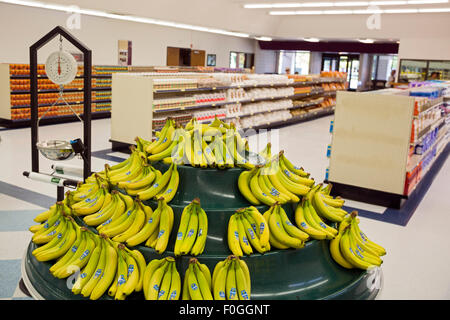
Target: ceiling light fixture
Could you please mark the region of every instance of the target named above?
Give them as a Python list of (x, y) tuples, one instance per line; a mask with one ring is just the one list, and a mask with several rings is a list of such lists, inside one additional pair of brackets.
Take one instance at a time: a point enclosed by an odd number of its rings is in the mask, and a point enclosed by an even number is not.
[(375, 42), (375, 40), (371, 39), (358, 39), (359, 42), (367, 44), (371, 44)]
[(255, 37), (256, 40), (263, 41), (272, 41), (272, 38), (270, 37), (261, 36), (259, 37)]
[(387, 9), (382, 12), (384, 13), (418, 13), (418, 9)]
[(320, 39), (316, 38), (303, 38), (304, 41), (311, 42), (320, 42)]
[(450, 12), (450, 8), (429, 8), (427, 9), (419, 9), (419, 12), (422, 13), (437, 13)]
[(108, 13), (103, 11), (79, 8), (72, 6), (57, 5), (34, 1), (8, 0), (0, 0), (1, 3), (7, 3), (12, 4), (59, 11), (77, 13), (92, 16), (107, 18), (126, 21), (157, 25), (204, 32), (219, 34), (238, 37), (248, 38), (250, 35), (245, 33), (235, 32), (219, 29), (185, 24), (143, 17)]
[(254, 4), (244, 4), (243, 8), (250, 9), (263, 9), (284, 8), (288, 8), (329, 7), (344, 7), (371, 6), (389, 6), (398, 5), (421, 4), (431, 4), (448, 3), (450, 0), (409, 0), (411, 1), (403, 0), (381, 0), (379, 1), (345, 1), (323, 2), (308, 2), (286, 3), (276, 3)]
[(347, 2), (349, 1), (345, 1), (343, 2), (334, 2), (334, 6), (347, 6), (351, 7), (356, 6), (369, 6), (370, 3), (368, 2), (363, 2), (353, 1)]
[(441, 13), (450, 12), (450, 8), (426, 8), (422, 9), (412, 8), (407, 8), (403, 9), (374, 9), (352, 10), (322, 10), (290, 11), (270, 11), (269, 14), (272, 15), (332, 15), (330, 14), (338, 15), (361, 14), (359, 15), (382, 14), (388, 14), (421, 13)]
[(450, 1), (448, 0), (411, 0), (406, 2), (409, 4), (436, 4), (447, 3)]
[(369, 4), (371, 5), (378, 6), (382, 6), (399, 5), (406, 5), (407, 3), (407, 1), (370, 1)]

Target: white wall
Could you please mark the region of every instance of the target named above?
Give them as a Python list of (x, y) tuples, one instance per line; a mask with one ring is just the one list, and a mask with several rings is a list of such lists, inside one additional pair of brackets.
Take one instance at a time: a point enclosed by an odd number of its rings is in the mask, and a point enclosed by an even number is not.
[(418, 59), (441, 60), (450, 60), (450, 34), (446, 37), (433, 37), (423, 38), (413, 37), (401, 38), (400, 41), (399, 51), (398, 55), (399, 59)]
[(255, 58), (254, 62), (255, 68), (255, 73), (263, 74), (266, 73), (277, 73), (277, 57), (278, 51), (272, 50), (261, 50), (257, 41), (255, 41), (254, 51), (255, 53)]
[[(133, 65), (166, 65), (166, 46), (182, 47), (189, 48), (192, 43), (193, 49), (206, 50), (206, 53), (216, 54), (216, 62), (218, 67), (229, 67), (229, 51), (235, 51), (253, 53), (255, 41), (251, 39), (225, 36), (216, 34), (164, 27), (153, 25), (129, 22), (89, 16), (81, 16), (81, 29), (69, 31), (92, 50), (93, 56), (93, 64), (117, 65), (118, 61), (117, 52), (118, 40), (131, 40), (133, 44), (133, 49), (132, 59)], [(29, 47), (57, 25), (65, 26), (69, 14), (49, 10), (4, 4), (0, 4), (0, 40), (2, 44), (2, 50), (0, 50), (0, 62), (15, 63), (29, 63)], [(49, 43), (46, 47), (39, 51), (39, 62), (44, 62), (48, 53), (58, 48), (56, 43)], [(70, 49), (70, 45), (65, 48)]]

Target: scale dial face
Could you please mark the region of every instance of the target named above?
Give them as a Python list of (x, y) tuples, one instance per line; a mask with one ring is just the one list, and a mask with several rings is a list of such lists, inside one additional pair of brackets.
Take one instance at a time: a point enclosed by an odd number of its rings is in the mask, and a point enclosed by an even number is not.
[(49, 55), (46, 61), (45, 67), (46, 73), (49, 79), (56, 84), (60, 85), (64, 85), (69, 83), (73, 81), (76, 76), (78, 70), (78, 66), (76, 61), (74, 57), (70, 53), (63, 51), (55, 51)]

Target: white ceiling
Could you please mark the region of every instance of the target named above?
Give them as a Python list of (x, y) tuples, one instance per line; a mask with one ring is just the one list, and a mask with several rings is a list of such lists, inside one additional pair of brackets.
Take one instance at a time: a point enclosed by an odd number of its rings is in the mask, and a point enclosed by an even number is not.
[[(380, 29), (370, 29), (366, 26), (369, 15), (308, 15), (280, 16), (269, 15), (269, 11), (278, 10), (323, 10), (331, 8), (244, 9), (243, 5), (247, 3), (277, 3), (300, 2), (328, 2), (332, 0), (301, 0), (297, 1), (287, 0), (180, 0), (94, 0), (46, 0), (42, 2), (69, 5), (76, 5), (84, 9), (94, 9), (124, 15), (130, 15), (188, 24), (197, 26), (218, 28), (230, 31), (244, 32), (253, 36), (267, 36), (277, 39), (288, 39), (293, 40), (305, 37), (316, 37), (322, 39), (337, 39), (346, 40), (364, 38), (395, 41), (402, 38), (423, 37), (449, 38), (448, 31), (450, 29), (450, 13), (380, 14)], [(389, 6), (389, 9), (422, 8), (450, 8), (450, 3), (445, 4)], [(351, 0), (333, 0), (337, 1), (353, 1)], [(355, 9), (364, 9), (364, 7), (356, 7)]]

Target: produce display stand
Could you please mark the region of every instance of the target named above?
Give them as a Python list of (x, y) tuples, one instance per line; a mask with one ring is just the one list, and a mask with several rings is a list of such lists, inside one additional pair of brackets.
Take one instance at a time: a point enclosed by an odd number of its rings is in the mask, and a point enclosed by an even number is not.
[[(329, 249), (329, 241), (312, 240), (307, 242), (303, 249), (273, 250), (264, 254), (257, 253), (242, 258), (250, 269), (252, 290), (251, 300), (323, 299), (374, 299), (381, 289), (371, 285), (371, 275), (366, 271), (358, 269), (349, 270), (341, 267), (331, 257)], [(157, 254), (154, 249), (143, 246), (134, 247), (142, 252), (147, 261), (167, 256), (173, 256), (175, 238), (183, 208), (195, 198), (200, 198), (202, 208), (208, 213), (208, 232), (205, 250), (197, 259), (208, 266), (211, 272), (216, 264), (231, 254), (227, 244), (227, 226), (229, 217), (238, 209), (249, 205), (238, 189), (237, 180), (243, 169), (233, 168), (225, 170), (212, 169), (202, 169), (181, 165), (178, 169), (180, 176), (180, 184), (177, 192), (170, 204), (174, 212), (174, 223), (167, 249), (162, 255)], [(32, 296), (38, 299), (85, 299), (81, 296), (72, 294), (67, 285), (67, 279), (58, 279), (52, 276), (49, 271), (50, 263), (39, 263), (31, 253), (35, 245), (31, 242), (23, 261), (24, 280)], [(177, 268), (183, 278), (191, 256), (176, 257)], [(285, 208), (289, 217), (293, 220), (294, 210), (289, 204)], [(130, 295), (127, 299), (143, 299), (143, 294), (141, 292)], [(164, 172), (169, 166), (165, 164), (157, 163), (154, 167)], [(155, 209), (157, 205), (153, 200), (143, 202)], [(259, 206), (260, 213), (267, 210), (267, 206)], [(101, 299), (113, 299), (106, 294)]]

